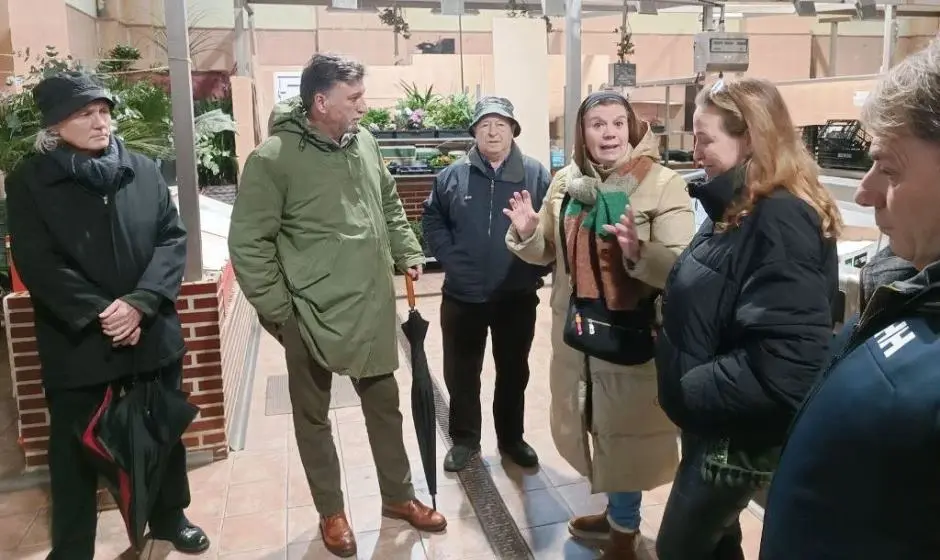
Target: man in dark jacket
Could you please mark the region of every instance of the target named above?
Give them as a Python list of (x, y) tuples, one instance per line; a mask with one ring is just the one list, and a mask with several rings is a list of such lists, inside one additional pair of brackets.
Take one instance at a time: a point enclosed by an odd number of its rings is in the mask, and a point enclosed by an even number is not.
[(528, 190), (535, 204), (541, 204), (550, 183), (550, 174), (541, 163), (522, 154), (513, 139), (522, 131), (513, 114), (513, 106), (506, 98), (486, 97), (478, 101), (470, 130), (477, 143), (466, 156), (439, 173), (424, 208), (423, 229), (427, 244), (445, 272), (441, 312), (444, 358), (444, 375), (450, 398), (450, 434), (454, 445), (445, 458), (444, 468), (451, 472), (464, 469), (480, 446), (481, 430), (480, 380), (488, 330), (492, 332), (493, 356), (497, 372), (493, 409), (499, 449), (520, 466), (531, 467), (538, 464), (537, 453), (523, 440), (524, 393), (529, 378), (528, 355), (533, 341), (538, 299), (536, 294), (548, 269), (527, 264), (509, 253), (504, 240), (510, 221), (501, 211), (516, 191)]
[[(175, 305), (184, 269), (186, 232), (155, 162), (129, 151), (111, 133), (111, 111), (115, 101), (86, 74), (62, 73), (45, 79), (32, 90), (44, 125), (35, 144), (39, 153), (23, 160), (6, 180), (8, 214), (14, 264), (30, 292), (35, 311), (35, 324), (43, 384), (50, 411), (49, 461), (52, 501), (52, 559), (91, 560), (95, 553), (97, 472), (84, 455), (78, 435), (101, 402), (109, 383), (135, 374), (156, 375), (174, 389), (180, 386), (185, 347)], [(168, 467), (150, 522), (153, 538), (169, 540), (182, 552), (203, 552), (210, 544), (204, 532), (187, 521), (182, 511), (190, 502), (184, 445), (178, 443), (169, 456)]]
[(760, 558), (764, 560), (829, 560), (940, 559), (940, 367), (940, 221), (936, 217), (940, 204), (940, 124), (936, 117), (940, 99), (940, 45), (936, 42), (895, 66), (872, 91), (863, 110), (863, 122), (873, 137), (871, 152), (874, 165), (862, 181), (854, 198), (859, 205), (873, 208), (877, 225), (889, 240), (892, 254), (881, 254), (862, 270), (861, 284), (863, 300), (859, 318), (849, 322), (835, 346), (835, 357), (804, 403), (791, 428), (768, 496)]

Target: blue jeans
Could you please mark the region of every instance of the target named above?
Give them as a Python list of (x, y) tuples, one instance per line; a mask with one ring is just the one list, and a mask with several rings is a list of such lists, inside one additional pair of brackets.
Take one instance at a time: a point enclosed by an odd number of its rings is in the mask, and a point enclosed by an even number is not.
[(639, 531), (641, 519), (640, 509), (642, 498), (642, 492), (638, 491), (632, 492), (618, 492), (608, 493), (608, 516), (613, 528), (617, 530)]

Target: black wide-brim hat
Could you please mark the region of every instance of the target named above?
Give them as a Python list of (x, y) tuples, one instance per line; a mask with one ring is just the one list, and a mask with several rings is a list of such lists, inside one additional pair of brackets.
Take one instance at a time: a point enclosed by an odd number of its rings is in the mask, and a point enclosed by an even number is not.
[(45, 78), (36, 85), (31, 92), (42, 116), (42, 127), (48, 127), (60, 123), (74, 113), (86, 106), (96, 101), (105, 101), (113, 109), (115, 102), (111, 94), (89, 74), (78, 72), (63, 72)]

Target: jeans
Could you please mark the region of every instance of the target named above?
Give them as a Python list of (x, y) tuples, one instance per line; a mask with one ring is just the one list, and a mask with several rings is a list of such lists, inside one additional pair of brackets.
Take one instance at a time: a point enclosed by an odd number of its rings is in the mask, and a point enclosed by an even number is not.
[(705, 452), (706, 441), (684, 432), (681, 436), (682, 444), (682, 458), (668, 499), (656, 544), (657, 555), (660, 560), (744, 560), (741, 528), (738, 519), (741, 512), (748, 504), (755, 491), (748, 488), (722, 487), (707, 483), (702, 476), (701, 470)]
[(642, 498), (642, 492), (638, 491), (631, 492), (618, 492), (608, 493), (608, 518), (611, 525), (615, 530), (624, 531), (639, 531), (641, 519), (640, 509)]

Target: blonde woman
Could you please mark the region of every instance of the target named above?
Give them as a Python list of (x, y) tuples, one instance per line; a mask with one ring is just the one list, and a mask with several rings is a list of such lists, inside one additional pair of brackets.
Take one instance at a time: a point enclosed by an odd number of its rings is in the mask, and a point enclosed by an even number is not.
[(657, 343), (659, 397), (665, 411), (682, 432), (682, 458), (667, 504), (657, 543), (659, 560), (744, 560), (738, 516), (757, 489), (769, 483), (783, 439), (795, 412), (824, 365), (832, 335), (831, 303), (838, 292), (836, 240), (842, 223), (835, 201), (818, 180), (817, 167), (798, 136), (779, 91), (768, 81), (750, 78), (716, 83), (698, 96), (693, 121), (696, 162), (703, 167), (710, 181), (689, 187), (709, 216), (671, 273), (663, 298), (663, 324)]
[[(573, 519), (569, 527), (574, 537), (606, 542), (603, 559), (636, 559), (642, 493), (670, 481), (678, 458), (676, 430), (658, 406), (652, 330), (654, 321), (651, 304), (663, 286), (674, 262), (693, 234), (693, 214), (683, 178), (658, 163), (658, 143), (645, 122), (639, 120), (625, 98), (614, 92), (599, 92), (586, 97), (579, 110), (575, 138), (574, 162), (557, 173), (539, 212), (535, 212), (527, 192), (516, 193), (505, 212), (513, 222), (506, 239), (510, 250), (531, 264), (556, 264), (552, 295), (551, 430), (560, 455), (590, 481), (593, 492), (607, 492), (609, 506), (605, 513)], [(617, 320), (632, 321), (636, 340), (600, 357), (587, 346), (569, 347), (575, 332), (569, 315), (574, 307), (588, 304)], [(574, 324), (583, 334), (601, 333), (608, 321), (592, 322), (589, 317)]]

